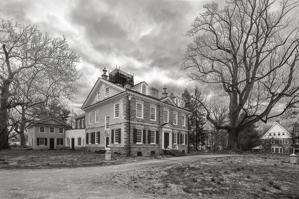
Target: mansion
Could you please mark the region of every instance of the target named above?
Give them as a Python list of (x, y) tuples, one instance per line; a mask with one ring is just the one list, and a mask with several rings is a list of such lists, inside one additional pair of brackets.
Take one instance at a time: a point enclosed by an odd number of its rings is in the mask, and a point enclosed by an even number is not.
[[(111, 152), (123, 155), (138, 156), (160, 155), (165, 150), (172, 149), (187, 152), (188, 134), (187, 119), (190, 112), (182, 107), (182, 101), (173, 95), (168, 95), (166, 87), (160, 95), (158, 89), (150, 87), (145, 81), (134, 84), (134, 76), (116, 68), (107, 75), (107, 70), (104, 68), (102, 77), (97, 80), (86, 99), (81, 108), (85, 113), (85, 117), (76, 121), (76, 126), (83, 126), (82, 121), (84, 122), (85, 132), (84, 130), (85, 137), (73, 138), (74, 143), (67, 141), (67, 146), (76, 147), (76, 139), (80, 140), (81, 145), (92, 151), (103, 150), (110, 147)], [(70, 130), (66, 139), (71, 140), (73, 130)], [(81, 141), (84, 140), (84, 145)], [(81, 130), (81, 136), (83, 135)]]

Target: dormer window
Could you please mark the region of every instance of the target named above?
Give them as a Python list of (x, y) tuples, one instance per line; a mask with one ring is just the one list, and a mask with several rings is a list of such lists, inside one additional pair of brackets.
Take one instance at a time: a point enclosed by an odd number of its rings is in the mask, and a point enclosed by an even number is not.
[(146, 95), (146, 85), (144, 84), (142, 84), (141, 89), (141, 93), (145, 95)]

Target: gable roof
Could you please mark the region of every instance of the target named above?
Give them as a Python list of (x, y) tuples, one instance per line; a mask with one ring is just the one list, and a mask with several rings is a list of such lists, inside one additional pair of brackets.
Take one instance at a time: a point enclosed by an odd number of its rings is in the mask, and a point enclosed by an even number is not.
[(33, 121), (28, 127), (28, 128), (35, 125), (55, 125), (68, 127), (70, 126), (63, 121), (55, 118), (50, 117), (46, 117), (48, 118)]
[(269, 139), (269, 133), (271, 133), (274, 128), (277, 127), (279, 128), (286, 133), (287, 133), (288, 136), (291, 137), (291, 135), (282, 125), (277, 122), (276, 121), (268, 131), (266, 131), (266, 132), (262, 137), (261, 139)]
[(108, 84), (110, 86), (116, 89), (121, 91), (125, 91), (126, 90), (122, 87), (112, 83), (108, 81), (101, 78), (98, 78), (98, 79), (92, 88), (84, 102), (82, 106), (81, 105), (81, 109), (83, 109), (87, 106), (87, 102), (91, 99), (92, 95), (95, 91), (95, 90), (98, 86), (99, 85), (102, 83)]
[(161, 101), (172, 105), (177, 106), (172, 99), (168, 96), (165, 97), (160, 99)]

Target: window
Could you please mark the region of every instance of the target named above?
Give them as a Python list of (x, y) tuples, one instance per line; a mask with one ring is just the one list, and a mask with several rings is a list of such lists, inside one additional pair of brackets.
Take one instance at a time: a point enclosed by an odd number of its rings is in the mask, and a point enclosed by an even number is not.
[(176, 144), (177, 144), (177, 133), (173, 133), (173, 143)]
[(274, 136), (277, 134), (273, 133), (273, 137)]
[(76, 129), (80, 128), (80, 124), (79, 126), (80, 122), (79, 120), (76, 120)]
[(269, 136), (271, 136), (271, 133), (269, 133)]
[(37, 138), (37, 146), (42, 145), (47, 146), (47, 138)]
[(95, 144), (95, 132), (90, 133), (91, 135), (90, 136), (90, 140), (91, 144)]
[(54, 127), (50, 127), (50, 133), (54, 133)]
[(78, 141), (78, 146), (81, 146), (81, 140), (82, 142), (81, 137), (78, 137), (77, 143)]
[(155, 144), (156, 142), (156, 132), (154, 131), (149, 131), (147, 132), (151, 135), (149, 136), (150, 138), (150, 144)]
[(82, 121), (82, 128), (85, 128), (85, 118), (83, 118)]
[(86, 133), (86, 144), (89, 144), (89, 133)]
[(139, 118), (143, 118), (143, 103), (139, 102), (136, 102), (136, 117)]
[(169, 110), (168, 109), (164, 109), (163, 112), (163, 122), (168, 123), (169, 121)]
[(63, 128), (59, 128), (59, 133), (63, 133)]
[(70, 138), (67, 138), (67, 146), (70, 146)]
[(39, 132), (43, 133), (44, 131), (44, 127), (40, 127), (40, 128)]
[(100, 131), (97, 132), (96, 143), (100, 144)]
[(156, 121), (156, 106), (154, 105), (150, 105), (150, 120), (155, 121)]
[(144, 84), (142, 84), (141, 89), (141, 93), (146, 95), (146, 85)]
[(186, 125), (186, 115), (183, 115), (182, 118), (182, 126), (185, 127)]
[(57, 140), (57, 145), (63, 145), (63, 138), (57, 138), (57, 139), (56, 142)]
[(185, 145), (185, 134), (181, 134), (182, 136), (182, 144)]
[(105, 119), (105, 129), (109, 129), (109, 120), (110, 120), (109, 116), (106, 116)]
[(278, 133), (278, 136), (280, 136), (280, 133)]
[(120, 144), (121, 142), (121, 129), (120, 128), (118, 129), (113, 129), (111, 132), (111, 141), (115, 144)]
[(137, 144), (142, 144), (143, 140), (143, 136), (142, 138), (143, 133), (141, 129), (137, 129), (137, 141), (136, 139), (137, 143), (136, 141)]
[(108, 97), (109, 95), (109, 87), (106, 87), (105, 90), (105, 97)]
[(119, 112), (120, 114), (119, 109), (119, 103), (115, 104), (114, 105), (114, 118), (118, 118), (119, 116)]
[(174, 111), (173, 114), (173, 124), (176, 125), (177, 125), (178, 116), (178, 112), (176, 111)]
[(98, 110), (96, 110), (95, 115), (95, 122), (98, 123), (100, 119), (100, 111)]

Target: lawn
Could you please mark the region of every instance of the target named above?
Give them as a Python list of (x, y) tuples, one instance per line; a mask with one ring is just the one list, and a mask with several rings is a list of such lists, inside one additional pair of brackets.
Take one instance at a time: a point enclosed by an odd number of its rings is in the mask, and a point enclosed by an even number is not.
[(108, 165), (119, 164), (127, 162), (132, 161), (132, 158), (121, 157), (117, 156), (113, 156), (112, 161), (105, 161), (105, 155), (92, 152), (81, 151), (77, 150), (73, 151), (74, 150), (30, 150), (13, 149), (9, 150), (4, 150), (0, 151), (0, 169), (23, 168), (29, 169), (34, 168), (56, 168), (71, 167), (94, 166), (103, 166)]
[(276, 155), (247, 155), (238, 157), (212, 158), (186, 163), (180, 163), (163, 167), (159, 167), (144, 171), (134, 172), (127, 174), (114, 176), (114, 182), (128, 186), (132, 190), (152, 194), (159, 198), (241, 198), (299, 198), (299, 165), (292, 165), (288, 163), (289, 157)]

